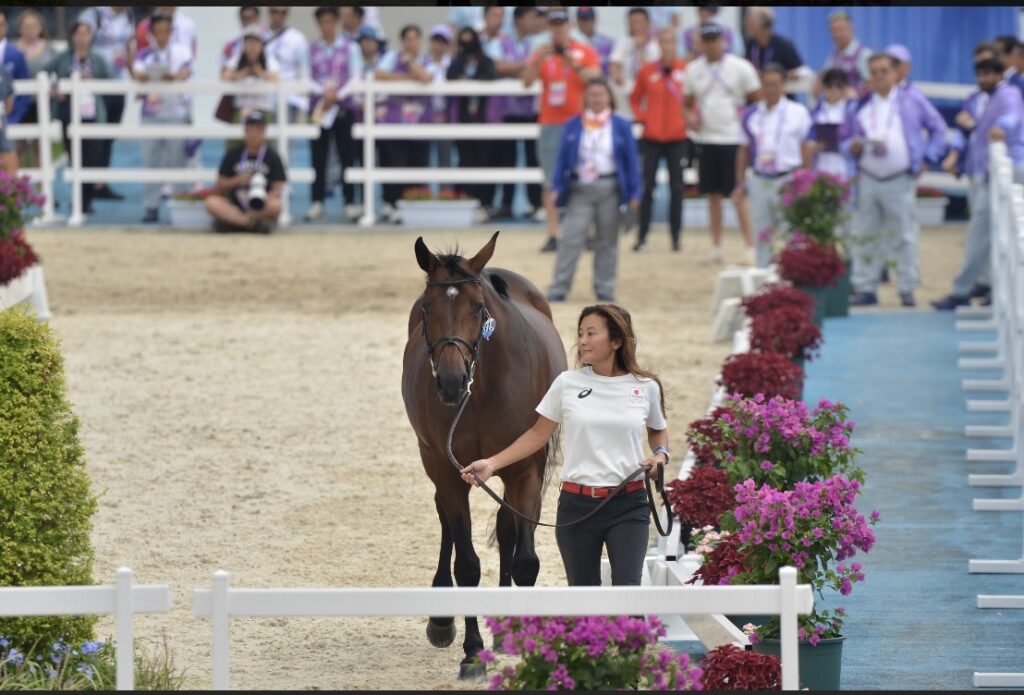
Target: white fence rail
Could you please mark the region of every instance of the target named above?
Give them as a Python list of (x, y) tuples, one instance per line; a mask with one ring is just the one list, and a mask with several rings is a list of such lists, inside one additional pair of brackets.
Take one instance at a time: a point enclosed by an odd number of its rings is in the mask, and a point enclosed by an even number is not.
[[(130, 99), (141, 94), (275, 94), (277, 123), (267, 128), (286, 164), (290, 140), (313, 140), (320, 134), (317, 124), (287, 124), (287, 95), (317, 93), (323, 90), (311, 81), (280, 81), (272, 83), (243, 83), (222, 81), (146, 83), (110, 80), (82, 80), (77, 75), (57, 82), (57, 92), (71, 97), (68, 131), (71, 150), (65, 177), (72, 185), (71, 213), (66, 223), (78, 227), (84, 222), (81, 184), (98, 182), (187, 183), (213, 182), (217, 172), (202, 168), (160, 169), (115, 169), (84, 168), (81, 161), (81, 143), (88, 139), (172, 139), (241, 137), (242, 125), (82, 124), (79, 97), (101, 94), (125, 94)], [(376, 162), (376, 143), (388, 139), (535, 139), (540, 131), (537, 124), (376, 124), (374, 108), (364, 110), (364, 123), (355, 125), (353, 135), (363, 141), (362, 167), (348, 167), (344, 173), (345, 181), (363, 184), (364, 217), (360, 221), (365, 227), (376, 223), (374, 186), (383, 183), (474, 183), (541, 183), (544, 177), (538, 168), (380, 168)], [(526, 96), (540, 94), (539, 82), (526, 89), (519, 80), (459, 81), (438, 85), (395, 81), (376, 81), (371, 79), (350, 81), (342, 92), (347, 95), (363, 94), (364, 103), (373, 104), (379, 95), (457, 96)], [(59, 141), (62, 137), (60, 124), (52, 119), (49, 97), (52, 88), (46, 75), (41, 72), (36, 79), (15, 81), (15, 93), (34, 96), (39, 110), (39, 124), (9, 126), (8, 137), (15, 140)], [(22, 171), (41, 184), (47, 199), (41, 221), (55, 222), (53, 195), (55, 166), (49, 147), (41, 147), (39, 168)], [(918, 87), (930, 98), (961, 99), (973, 90), (973, 86), (918, 82)], [(947, 174), (929, 172), (923, 175), (919, 183), (962, 191), (965, 185)], [(289, 169), (289, 183), (309, 183), (315, 177), (311, 168)], [(810, 89), (809, 80), (790, 83), (790, 92), (801, 93)], [(286, 194), (280, 223), (288, 224), (292, 218)], [(688, 184), (696, 182), (696, 171), (686, 169), (683, 180)], [(658, 182), (667, 181), (666, 171), (659, 171)], [(633, 132), (639, 137), (641, 127), (636, 125)]]
[[(968, 400), (968, 410), (979, 412), (1005, 412), (1009, 416), (1007, 425), (985, 426), (967, 426), (966, 436), (1010, 437), (1013, 445), (1008, 449), (968, 449), (968, 461), (997, 461), (1015, 463), (1014, 471), (1001, 475), (969, 475), (969, 485), (1019, 487), (1024, 485), (1024, 335), (1024, 187), (1013, 183), (1013, 169), (1004, 142), (990, 143), (990, 184), (992, 305), (990, 310), (965, 309), (957, 311), (960, 316), (975, 316), (976, 320), (957, 321), (957, 328), (962, 331), (996, 331), (996, 340), (988, 343), (970, 342), (960, 344), (961, 351), (971, 353), (994, 352), (993, 358), (962, 358), (958, 365), (965, 369), (1002, 369), (1002, 377), (993, 380), (964, 379), (963, 385), (966, 391), (1001, 391), (1007, 394), (1006, 400)], [(1024, 573), (1024, 547), (1022, 558), (1010, 560), (969, 560), (969, 573)], [(974, 673), (974, 687), (1024, 687), (1024, 673)], [(978, 511), (1024, 511), (1024, 494), (1016, 498), (974, 499), (973, 508)], [(1006, 596), (977, 595), (978, 607), (984, 609), (1024, 609), (1024, 595)], [(1023, 527), (1016, 532), (1024, 535)]]
[(783, 689), (798, 689), (797, 615), (810, 613), (814, 605), (810, 585), (797, 585), (795, 568), (780, 568), (778, 586), (681, 587), (677, 586), (620, 587), (390, 588), (308, 589), (252, 589), (230, 587), (228, 572), (215, 572), (212, 589), (195, 589), (193, 597), (194, 616), (213, 619), (213, 689), (230, 689), (230, 620), (236, 617), (417, 617), (429, 615), (462, 616), (488, 616), (623, 615), (671, 613), (689, 616), (721, 612), (780, 615)]
[(132, 571), (126, 567), (117, 570), (117, 580), (115, 586), (12, 587), (0, 588), (0, 616), (9, 617), (81, 615), (116, 615), (116, 686), (118, 690), (132, 690), (134, 686), (134, 615), (144, 613), (166, 613), (171, 609), (171, 591), (167, 585), (143, 586), (134, 585)]

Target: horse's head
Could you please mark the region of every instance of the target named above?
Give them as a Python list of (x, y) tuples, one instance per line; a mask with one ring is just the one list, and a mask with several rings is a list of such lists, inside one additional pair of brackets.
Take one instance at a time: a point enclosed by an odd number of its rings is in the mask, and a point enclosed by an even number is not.
[(458, 406), (469, 390), (481, 340), (487, 330), (494, 331), (493, 321), (486, 305), (481, 273), (494, 252), (497, 236), (497, 231), (485, 246), (472, 258), (464, 259), (457, 252), (438, 256), (429, 251), (421, 237), (414, 243), (418, 265), (428, 274), (422, 301), (423, 333), (440, 400), (447, 406)]

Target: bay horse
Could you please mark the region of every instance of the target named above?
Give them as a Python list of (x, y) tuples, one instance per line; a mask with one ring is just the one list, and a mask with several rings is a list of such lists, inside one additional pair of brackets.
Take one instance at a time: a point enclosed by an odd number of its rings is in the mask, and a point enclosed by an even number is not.
[[(458, 586), (479, 586), (481, 564), (472, 544), (469, 489), (447, 456), (448, 431), (464, 398), (469, 398), (451, 444), (453, 454), (463, 465), (500, 451), (531, 427), (538, 417), (534, 409), (558, 374), (567, 369), (566, 353), (544, 296), (528, 279), (506, 269), (484, 269), (495, 251), (497, 232), (473, 258), (465, 259), (458, 252), (435, 256), (419, 237), (415, 243), (415, 256), (427, 279), (424, 292), (414, 303), (409, 316), (408, 337), (403, 360), (402, 393), (408, 418), (417, 436), (422, 463), (435, 488), (434, 500), (441, 527), (440, 555), (432, 587), (453, 587), (452, 556), (454, 547), (454, 579)], [(499, 586), (534, 586), (540, 567), (534, 544), (535, 527), (499, 506), (494, 530), (499, 550)], [(496, 473), (503, 483), (505, 501), (531, 518), (539, 519), (543, 492), (558, 448), (555, 437), (543, 450)], [(483, 645), (476, 618), (466, 616), (460, 679), (483, 677), (483, 666), (473, 662)], [(429, 617), (426, 632), (430, 643), (445, 648), (454, 642), (456, 630), (453, 617)]]

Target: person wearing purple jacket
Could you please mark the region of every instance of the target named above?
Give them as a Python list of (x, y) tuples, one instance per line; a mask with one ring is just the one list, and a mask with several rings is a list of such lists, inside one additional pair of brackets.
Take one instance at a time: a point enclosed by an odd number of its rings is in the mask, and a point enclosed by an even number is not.
[(951, 294), (931, 303), (936, 310), (952, 310), (959, 306), (969, 305), (972, 298), (981, 298), (984, 304), (990, 302), (990, 245), (991, 219), (989, 205), (988, 147), (990, 141), (1004, 140), (1013, 165), (1015, 183), (1024, 183), (1024, 101), (1019, 90), (1003, 77), (1003, 68), (998, 59), (990, 58), (976, 62), (975, 69), (979, 90), (969, 95), (956, 119), (959, 127), (953, 132), (950, 152), (943, 162), (943, 169), (951, 173), (963, 173), (970, 177), (969, 201), (970, 215), (962, 264), (954, 280)]
[(916, 306), (913, 291), (918, 283), (918, 230), (914, 211), (915, 185), (925, 161), (938, 162), (945, 150), (946, 125), (941, 116), (896, 86), (897, 77), (890, 55), (878, 54), (871, 57), (869, 64), (872, 92), (859, 100), (849, 135), (842, 144), (842, 149), (858, 160), (858, 208), (852, 243), (853, 266), (852, 281), (856, 294), (850, 304), (857, 306), (878, 304), (877, 292), (882, 266), (888, 252), (897, 258), (899, 300), (906, 307)]

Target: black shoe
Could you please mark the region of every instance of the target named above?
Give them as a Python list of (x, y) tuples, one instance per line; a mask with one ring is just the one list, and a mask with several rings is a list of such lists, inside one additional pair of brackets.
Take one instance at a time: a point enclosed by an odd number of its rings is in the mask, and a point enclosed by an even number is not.
[(951, 294), (938, 300), (935, 300), (931, 302), (932, 307), (941, 311), (952, 311), (961, 306), (970, 306), (970, 298)]
[(104, 187), (94, 190), (94, 198), (112, 200), (123, 200), (124, 196), (120, 194), (108, 187)]
[(553, 237), (549, 237), (545, 243), (540, 250), (542, 253), (555, 252), (557, 251), (558, 244), (557, 243), (557, 238)]
[(593, 251), (595, 246), (595, 239), (591, 237), (587, 237), (585, 244), (585, 249), (588, 251)]
[(261, 219), (256, 219), (253, 224), (252, 231), (259, 234), (270, 234), (272, 230), (272, 226), (267, 220)]
[(615, 299), (614, 295), (610, 294), (606, 294), (596, 293), (597, 300), (601, 302), (605, 302), (614, 303)]
[(159, 221), (159, 216), (158, 209), (153, 208), (151, 209), (147, 209), (145, 214), (141, 221), (144, 223), (155, 223)]
[(513, 219), (513, 215), (509, 206), (502, 206), (499, 208), (491, 210), (490, 215), (491, 220)]
[(83, 206), (82, 213), (87, 215), (96, 213), (91, 204), (91, 202), (87, 203)]
[(672, 251), (675, 252), (680, 252), (682, 247), (681, 240), (673, 240), (672, 243)]
[(890, 282), (889, 272), (888, 267), (883, 267), (881, 271), (879, 280), (881, 284), (886, 284)]
[(967, 297), (971, 299), (978, 298), (983, 298), (991, 295), (991, 287), (988, 285), (980, 283), (976, 283), (971, 289)]
[(912, 292), (902, 292), (899, 294), (902, 306), (907, 307), (916, 307), (916, 301)]
[(648, 246), (646, 241), (638, 241), (633, 247), (633, 252), (644, 252), (648, 251)]
[(858, 292), (850, 301), (850, 306), (870, 306), (878, 304), (878, 299), (876, 294), (872, 292)]

